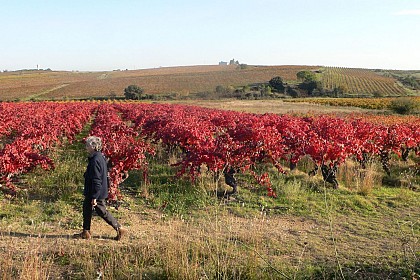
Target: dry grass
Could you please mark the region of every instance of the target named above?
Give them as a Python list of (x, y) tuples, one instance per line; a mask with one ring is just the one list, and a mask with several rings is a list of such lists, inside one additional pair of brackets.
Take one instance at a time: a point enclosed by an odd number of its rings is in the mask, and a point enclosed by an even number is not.
[[(295, 265), (296, 253), (303, 244), (301, 238), (308, 239), (307, 235), (318, 226), (313, 222), (304, 222), (294, 217), (276, 218), (271, 219), (263, 215), (248, 219), (227, 215), (225, 211), (218, 213), (210, 209), (211, 213), (203, 214), (201, 218), (188, 219), (180, 218), (168, 218), (157, 212), (137, 214), (125, 211), (122, 219), (130, 230), (130, 236), (120, 243), (109, 240), (113, 235), (113, 230), (97, 219), (93, 222), (94, 239), (90, 241), (68, 239), (72, 231), (56, 228), (38, 237), (18, 232), (2, 233), (0, 240), (2, 247), (1, 261), (2, 279), (46, 279), (49, 274), (54, 278), (65, 274), (66, 265), (60, 269), (60, 264), (72, 264), (81, 279), (93, 279), (97, 271), (101, 271), (105, 279), (153, 279), (161, 277), (172, 279), (238, 279), (263, 277), (268, 280), (267, 275), (277, 275), (284, 264)], [(289, 243), (292, 238), (296, 244), (288, 244), (285, 249), (280, 244)], [(271, 272), (267, 274), (262, 272), (271, 267)], [(27, 276), (32, 272), (32, 278)]]
[(382, 183), (383, 173), (380, 172), (380, 165), (374, 162), (371, 162), (366, 165), (366, 168), (362, 168), (360, 164), (349, 159), (339, 168), (338, 176), (338, 180), (345, 183), (348, 188), (356, 191), (361, 194), (366, 195), (370, 194), (375, 187), (379, 187)]
[(371, 112), (372, 110), (357, 108), (330, 106), (326, 106), (307, 103), (298, 103), (284, 102), (281, 100), (223, 100), (216, 101), (206, 100), (187, 100), (183, 101), (179, 100), (170, 102), (166, 101), (162, 103), (171, 103), (192, 105), (225, 110), (229, 110), (261, 114), (265, 113), (284, 114), (323, 114), (336, 113), (341, 114), (362, 113)]
[[(329, 279), (338, 277), (336, 258), (329, 225), (327, 220), (284, 214), (271, 214), (264, 208), (246, 217), (237, 214), (248, 206), (246, 201), (228, 200), (184, 216), (168, 216), (163, 212), (135, 206), (132, 210), (124, 208), (117, 213), (112, 210), (129, 230), (129, 236), (121, 242), (113, 242), (114, 230), (96, 216), (91, 227), (95, 238), (89, 241), (71, 239), (71, 235), (78, 231), (56, 222), (46, 222), (41, 228), (38, 221), (34, 224), (24, 223), (29, 217), (6, 224), (2, 222), (0, 236), (0, 276), (4, 279), (96, 279), (100, 275), (105, 279), (302, 279), (323, 277)], [(370, 217), (333, 213), (333, 227), (338, 253), (338, 260), (342, 266), (346, 276), (352, 275), (357, 279), (363, 279), (367, 275), (398, 275), (402, 271), (396, 265), (412, 267), (413, 254), (419, 249), (415, 220), (419, 218), (418, 208), (410, 206), (385, 214), (376, 214)], [(67, 214), (78, 218), (81, 214), (76, 211)], [(407, 257), (408, 262), (399, 264)]]
[(18, 278), (27, 280), (49, 279), (53, 269), (53, 259), (49, 254), (45, 255), (44, 246), (50, 247), (52, 245), (40, 238), (35, 238), (29, 241), (32, 242), (25, 252), (20, 252), (16, 254), (15, 246), (12, 240), (8, 245), (10, 247), (6, 253), (7, 254), (0, 259), (0, 278), (5, 280)]

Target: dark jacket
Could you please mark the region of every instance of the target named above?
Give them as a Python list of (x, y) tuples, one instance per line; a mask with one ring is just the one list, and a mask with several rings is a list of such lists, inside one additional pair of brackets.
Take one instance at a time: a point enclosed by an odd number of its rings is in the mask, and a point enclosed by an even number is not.
[(84, 188), (84, 197), (91, 199), (107, 199), (108, 195), (107, 164), (104, 156), (101, 152), (97, 151), (89, 157), (88, 165), (86, 171), (84, 175), (85, 179)]

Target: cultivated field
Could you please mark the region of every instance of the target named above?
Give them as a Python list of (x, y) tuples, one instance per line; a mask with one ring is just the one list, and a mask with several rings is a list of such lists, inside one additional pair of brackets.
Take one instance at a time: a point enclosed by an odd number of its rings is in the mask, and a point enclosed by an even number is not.
[(326, 89), (332, 90), (337, 87), (342, 86), (351, 94), (358, 95), (368, 95), (377, 94), (388, 96), (404, 95), (406, 90), (395, 78), (382, 76), (371, 70), (314, 66), (248, 66), (243, 69), (235, 65), (230, 66), (196, 66), (176, 67), (123, 71), (99, 72), (67, 72), (45, 71), (20, 71), (0, 73), (0, 100), (58, 99), (91, 98), (118, 96), (123, 96), (123, 91), (128, 85), (135, 84), (143, 88), (146, 94), (174, 94), (179, 97), (186, 97), (190, 94), (213, 92), (218, 85), (240, 87), (257, 83), (267, 83), (272, 77), (281, 76), (285, 82), (296, 83), (296, 73), (303, 70), (317, 71), (321, 81)]
[[(419, 118), (415, 116), (382, 115), (365, 109), (332, 107), (327, 115), (324, 106), (266, 101), (260, 102), (230, 101), (221, 102), (199, 101), (199, 107), (174, 104), (91, 102), (0, 103), (0, 143), (1, 189), (6, 192), (0, 193), (0, 278), (8, 279), (419, 279), (420, 233)], [(72, 234), (80, 231), (83, 178), (86, 162), (83, 140), (89, 134), (100, 135), (105, 141), (104, 152), (114, 164), (111, 170), (111, 199), (119, 198), (118, 210), (111, 207), (111, 211), (129, 230), (129, 236), (119, 243), (111, 239), (116, 233), (98, 217), (94, 217), (92, 228), (94, 237), (91, 241), (71, 239)], [(221, 171), (229, 166), (236, 168), (237, 193), (227, 196), (222, 195), (232, 190), (231, 185), (226, 184)], [(125, 180), (116, 175), (127, 172), (130, 176)], [(244, 112), (263, 113), (286, 113), (257, 115)], [(231, 109), (236, 111), (219, 110), (214, 108)], [(335, 190), (335, 180), (340, 184)]]
[(132, 84), (136, 84), (142, 87), (147, 94), (166, 93), (174, 93), (185, 94), (209, 91), (214, 91), (217, 85), (229, 85), (240, 86), (260, 82), (266, 82), (275, 76), (281, 76), (287, 80), (295, 80), (297, 71), (314, 69), (318, 67), (302, 66), (250, 66), (246, 69), (239, 69), (235, 66), (191, 66), (187, 67), (175, 67), (140, 70), (101, 72), (59, 72), (39, 71), (0, 73), (0, 100), (12, 100), (18, 98), (29, 99), (33, 97), (47, 99), (102, 97), (112, 94), (122, 97), (124, 88)]
[(326, 67), (322, 75), (322, 81), (324, 88), (332, 90), (340, 86), (345, 88), (348, 93), (365, 95), (370, 94), (379, 94), (383, 96), (399, 96), (405, 93), (405, 91), (402, 85), (397, 83), (395, 79), (379, 75), (371, 70), (365, 69), (359, 69), (335, 67)]
[[(392, 102), (396, 100), (396, 98), (296, 98), (284, 100), (284, 102), (302, 103), (306, 104), (306, 103), (322, 105), (337, 106), (346, 108), (347, 107), (354, 107), (368, 109), (383, 110), (389, 108)], [(416, 96), (417, 97), (405, 97), (404, 100), (410, 100), (414, 103), (420, 105), (420, 97)]]
[[(344, 105), (340, 106), (339, 104), (329, 106), (328, 102), (319, 104), (311, 101), (319, 99), (301, 98), (303, 99), (255, 100), (234, 100), (230, 99), (222, 100), (179, 100), (160, 102), (159, 103), (194, 105), (210, 108), (226, 110), (230, 110), (242, 112), (246, 112), (260, 114), (268, 113), (281, 114), (300, 114), (304, 115), (309, 114), (340, 114), (363, 113), (383, 113), (385, 110), (371, 110), (354, 106)], [(326, 99), (332, 102), (334, 99)]]

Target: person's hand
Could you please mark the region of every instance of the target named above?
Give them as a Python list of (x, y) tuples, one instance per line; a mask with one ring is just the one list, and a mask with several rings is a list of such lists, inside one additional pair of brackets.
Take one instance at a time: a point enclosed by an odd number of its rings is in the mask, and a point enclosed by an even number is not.
[(94, 208), (97, 204), (96, 199), (92, 199), (91, 204), (92, 204), (92, 208)]

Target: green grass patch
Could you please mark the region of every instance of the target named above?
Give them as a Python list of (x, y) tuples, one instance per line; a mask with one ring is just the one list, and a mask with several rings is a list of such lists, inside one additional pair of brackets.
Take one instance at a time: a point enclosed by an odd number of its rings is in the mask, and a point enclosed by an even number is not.
[[(0, 193), (0, 266), (6, 273), (0, 275), (5, 279), (16, 279), (34, 271), (52, 278), (77, 279), (96, 279), (101, 272), (106, 279), (332, 279), (340, 278), (351, 279), (397, 279), (417, 277), (419, 270), (418, 236), (420, 236), (420, 192), (408, 184), (392, 185), (377, 185), (377, 179), (387, 177), (381, 173), (364, 193), (352, 182), (366, 182), (354, 177), (355, 165), (349, 165), (341, 170), (340, 188), (336, 190), (323, 181), (321, 174), (311, 177), (306, 174), (313, 168), (310, 161), (300, 163), (297, 170), (282, 175), (268, 165), (259, 166), (258, 172), (268, 172), (277, 197), (268, 197), (266, 188), (258, 185), (250, 174), (237, 174), (238, 193), (228, 198), (218, 198), (215, 193), (229, 188), (221, 177), (217, 183), (211, 174), (205, 172), (193, 183), (187, 177), (177, 178), (177, 168), (171, 165), (180, 157), (176, 153), (149, 158), (148, 180), (144, 180), (143, 171), (131, 171), (121, 187), (126, 202), (120, 211), (110, 211), (130, 229), (130, 238), (120, 243), (108, 240), (75, 241), (57, 237), (56, 231), (72, 234), (82, 225), (81, 209), (83, 181), (86, 159), (83, 143), (76, 141), (57, 150), (54, 155), (56, 170), (48, 171), (38, 169), (22, 178), (22, 184), (27, 184), (27, 191), (21, 191), (16, 199), (8, 200)], [(418, 182), (418, 174), (410, 172), (411, 162), (393, 167), (391, 177), (400, 180), (407, 178), (413, 182)], [(46, 237), (35, 240), (40, 243), (34, 249), (32, 236), (40, 233)], [(381, 169), (374, 165), (371, 170), (376, 176)], [(104, 224), (103, 232), (110, 229)]]

